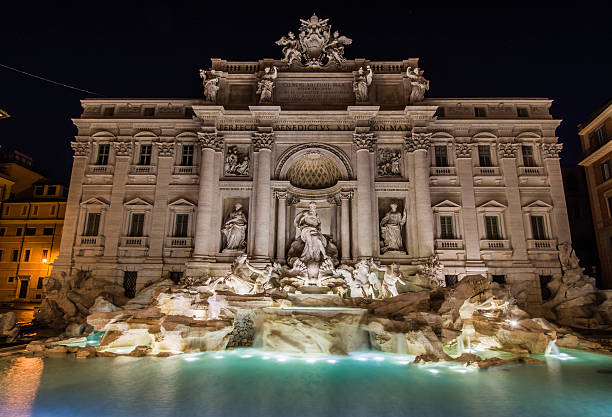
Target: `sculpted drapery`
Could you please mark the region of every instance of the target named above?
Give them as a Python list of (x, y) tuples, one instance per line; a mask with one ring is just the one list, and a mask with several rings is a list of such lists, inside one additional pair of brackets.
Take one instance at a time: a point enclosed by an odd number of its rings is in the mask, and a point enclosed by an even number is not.
[(380, 222), (381, 230), (381, 236), (383, 241), (383, 245), (381, 245), (381, 252), (392, 251), (402, 251), (403, 247), (402, 228), (406, 221), (406, 212), (405, 210), (401, 213), (397, 211), (398, 205), (394, 203), (392, 203), (389, 210)]
[(233, 210), (228, 217), (223, 226), (222, 232), (226, 239), (226, 244), (225, 249), (232, 250), (244, 250), (246, 246), (246, 242), (247, 220), (246, 216), (242, 210), (242, 206), (240, 203), (236, 203)]

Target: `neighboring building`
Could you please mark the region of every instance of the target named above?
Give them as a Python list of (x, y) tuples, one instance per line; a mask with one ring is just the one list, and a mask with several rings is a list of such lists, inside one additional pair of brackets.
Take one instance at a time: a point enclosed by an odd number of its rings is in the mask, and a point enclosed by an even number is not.
[(584, 168), (578, 165), (563, 165), (562, 170), (568, 215), (569, 220), (573, 246), (582, 266), (588, 274), (600, 277), (599, 271), (600, 267), (592, 216), (586, 177)]
[[(114, 280), (130, 291), (160, 277), (224, 275), (237, 255), (244, 250), (254, 262), (286, 262), (296, 236), (294, 218), (314, 200), (324, 233), (338, 248), (338, 258), (347, 264), (370, 256), (382, 263), (398, 262), (406, 274), (413, 274), (430, 256), (439, 255), (448, 284), (472, 273), (484, 273), (496, 281), (525, 285), (529, 291), (528, 303), (535, 306), (543, 300), (541, 284), (561, 272), (558, 244), (572, 244), (555, 132), (560, 122), (549, 114), (551, 100), (540, 98), (422, 98), (429, 85), (417, 68), (418, 58), (396, 61), (341, 60), (328, 55), (329, 62), (320, 62), (321, 49), (298, 50), (287, 47), (286, 58), (298, 60), (289, 65), (285, 59), (236, 63), (214, 58), (206, 80), (205, 99), (84, 99), (82, 116), (74, 120), (78, 132), (73, 143), (74, 158), (61, 251), (52, 273), (70, 275), (81, 269), (90, 270), (94, 277)], [(247, 219), (245, 247), (229, 242), (222, 230), (237, 202)], [(406, 213), (405, 222), (387, 216), (393, 204)], [(382, 232), (380, 223), (386, 218), (402, 233)], [(304, 30), (325, 24), (313, 17)]]
[(12, 302), (17, 301), (40, 302), (44, 296), (43, 279), (49, 276), (53, 262), (58, 255), (66, 203), (66, 191), (64, 186), (45, 180), (37, 181), (30, 189), (3, 202), (0, 218), (0, 302)]
[(0, 154), (0, 174), (11, 179), (13, 183), (9, 196), (11, 195), (17, 195), (29, 189), (34, 182), (46, 178), (34, 164), (32, 158), (18, 151), (14, 150), (12, 152)]
[(579, 126), (579, 132), (584, 158), (579, 164), (585, 167), (587, 180), (601, 266), (601, 279), (604, 288), (612, 289), (612, 139), (612, 99), (590, 116), (588, 120)]

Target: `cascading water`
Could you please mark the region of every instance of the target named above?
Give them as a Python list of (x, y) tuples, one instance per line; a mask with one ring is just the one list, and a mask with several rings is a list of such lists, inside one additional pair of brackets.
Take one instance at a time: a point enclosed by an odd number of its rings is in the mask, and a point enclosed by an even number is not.
[(458, 355), (462, 355), (464, 353), (465, 349), (463, 339), (461, 335), (456, 338), (457, 348), (457, 353)]
[(559, 348), (556, 344), (556, 340), (551, 340), (548, 344), (545, 351), (545, 355), (548, 356), (559, 356), (560, 354)]

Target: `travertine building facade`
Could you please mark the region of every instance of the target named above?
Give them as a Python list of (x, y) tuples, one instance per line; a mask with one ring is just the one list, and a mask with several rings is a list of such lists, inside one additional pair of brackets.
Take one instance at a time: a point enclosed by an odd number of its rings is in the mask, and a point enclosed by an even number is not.
[(604, 288), (612, 288), (612, 142), (611, 138), (612, 126), (612, 100), (610, 100), (593, 114), (588, 121), (579, 127), (579, 132), (584, 158), (580, 163), (585, 168), (597, 243), (601, 265), (601, 278)]
[[(336, 245), (340, 262), (350, 263), (368, 256), (382, 263), (398, 262), (409, 275), (435, 254), (439, 257), (449, 284), (467, 274), (480, 273), (511, 283), (527, 283), (530, 303), (540, 302), (540, 280), (561, 273), (557, 245), (571, 242), (555, 131), (560, 122), (549, 115), (550, 99), (503, 99), (423, 98), (429, 85), (415, 59), (393, 62), (374, 62), (363, 59), (347, 60), (342, 56), (347, 37), (322, 38), (323, 47), (317, 47), (317, 29), (327, 23), (313, 19), (303, 22), (299, 41), (290, 36), (278, 42), (285, 46), (283, 59), (236, 63), (213, 58), (211, 71), (202, 71), (205, 99), (83, 99), (83, 114), (73, 121), (79, 130), (73, 143), (74, 161), (60, 256), (55, 263), (54, 274), (70, 275), (81, 269), (91, 270), (94, 276), (123, 282), (127, 290), (163, 276), (225, 274), (234, 258), (244, 250), (253, 262), (286, 262), (296, 231), (293, 219), (314, 200), (322, 222), (321, 231)], [(233, 219), (247, 219), (243, 244), (231, 227)], [(383, 232), (390, 222), (401, 230), (401, 236)]]

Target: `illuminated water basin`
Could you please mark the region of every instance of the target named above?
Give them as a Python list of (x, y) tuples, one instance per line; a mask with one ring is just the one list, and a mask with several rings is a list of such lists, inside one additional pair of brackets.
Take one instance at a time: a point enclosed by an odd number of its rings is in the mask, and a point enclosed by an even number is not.
[(168, 358), (100, 358), (85, 360), (66, 358), (21, 358), (0, 362), (0, 415), (13, 416), (263, 416), (496, 416), (612, 416), (612, 357), (568, 350), (561, 351), (565, 356), (546, 359), (545, 365), (518, 365), (478, 370), (455, 364), (413, 365), (410, 357), (372, 352), (355, 354), (348, 357), (316, 355), (289, 355), (250, 349), (182, 355)]

